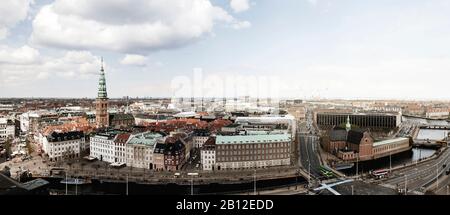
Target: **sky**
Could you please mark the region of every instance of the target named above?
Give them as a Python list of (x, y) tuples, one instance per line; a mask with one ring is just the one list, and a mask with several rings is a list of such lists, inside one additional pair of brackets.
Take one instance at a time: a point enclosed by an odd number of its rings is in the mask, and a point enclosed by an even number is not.
[(96, 97), (102, 56), (104, 60), (109, 97), (231, 97), (249, 95), (253, 97), (375, 99), (431, 99), (450, 100), (450, 0), (370, 0), (366, 1), (350, 0), (123, 0), (1, 0), (0, 5), (0, 97)]

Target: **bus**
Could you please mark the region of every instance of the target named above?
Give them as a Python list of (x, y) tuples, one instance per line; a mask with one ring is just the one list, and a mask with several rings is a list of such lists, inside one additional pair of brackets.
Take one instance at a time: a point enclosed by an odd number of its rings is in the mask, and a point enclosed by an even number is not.
[(377, 179), (379, 179), (387, 177), (387, 176), (389, 172), (389, 170), (385, 169), (381, 169), (379, 170), (374, 170), (370, 172), (371, 176)]
[(319, 171), (320, 169), (321, 174), (325, 176), (327, 178), (333, 178), (334, 176), (333, 172), (329, 170), (325, 167), (324, 166), (320, 166)]

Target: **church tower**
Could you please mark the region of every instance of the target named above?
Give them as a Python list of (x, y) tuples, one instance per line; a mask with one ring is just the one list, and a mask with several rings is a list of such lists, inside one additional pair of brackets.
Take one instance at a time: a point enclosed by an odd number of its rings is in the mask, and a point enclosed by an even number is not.
[(108, 102), (105, 73), (103, 65), (103, 59), (102, 57), (100, 75), (99, 81), (98, 94), (95, 104), (96, 104), (96, 124), (98, 128), (104, 128), (109, 126), (109, 125)]

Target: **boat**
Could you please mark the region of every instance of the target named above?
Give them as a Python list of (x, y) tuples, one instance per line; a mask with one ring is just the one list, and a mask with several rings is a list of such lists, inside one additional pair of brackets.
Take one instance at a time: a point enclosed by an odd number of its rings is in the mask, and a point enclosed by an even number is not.
[(90, 179), (74, 178), (66, 178), (68, 179), (64, 179), (59, 182), (63, 184), (74, 185), (79, 185), (88, 184), (92, 183)]

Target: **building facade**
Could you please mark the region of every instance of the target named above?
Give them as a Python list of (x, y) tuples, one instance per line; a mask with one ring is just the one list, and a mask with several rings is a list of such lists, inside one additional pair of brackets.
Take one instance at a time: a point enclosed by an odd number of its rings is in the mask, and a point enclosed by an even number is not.
[(209, 138), (210, 134), (207, 130), (201, 129), (196, 129), (198, 130), (194, 130), (193, 137), (193, 147), (196, 148), (200, 149), (203, 145)]
[(112, 163), (116, 162), (116, 151), (115, 153), (116, 147), (115, 139), (117, 135), (117, 133), (115, 132), (108, 132), (104, 133), (101, 133), (97, 134), (90, 138), (90, 156), (93, 157), (97, 158), (98, 160), (107, 162)]
[(291, 144), (292, 140), (290, 134), (262, 134), (258, 135), (244, 135), (224, 136), (220, 135), (216, 136), (216, 170), (231, 169), (257, 168), (286, 165), (290, 165), (290, 160)]
[(5, 142), (8, 138), (13, 139), (15, 136), (15, 126), (13, 122), (14, 121), (9, 120), (6, 118), (0, 118), (0, 143)]
[(45, 154), (47, 154), (50, 161), (55, 161), (78, 157), (80, 156), (81, 148), (85, 143), (85, 136), (83, 132), (79, 131), (72, 131), (68, 132), (62, 132), (64, 133), (53, 132), (49, 135), (43, 138), (43, 150)]
[(332, 129), (329, 134), (322, 138), (321, 144), (323, 149), (328, 152), (335, 154), (341, 150), (345, 149), (347, 145), (347, 131), (343, 129)]
[(185, 153), (186, 151), (185, 146), (181, 140), (178, 140), (174, 142), (170, 142), (165, 144), (164, 157), (164, 163), (165, 169), (171, 171), (175, 171), (180, 170), (182, 166), (186, 160), (185, 157)]
[(120, 113), (113, 113), (109, 114), (109, 125), (111, 128), (118, 129), (126, 128), (135, 125), (135, 120), (132, 114)]
[(347, 118), (349, 117), (352, 124), (365, 128), (394, 128), (399, 126), (401, 122), (401, 114), (399, 113), (346, 113), (316, 112), (314, 115), (315, 123), (320, 127), (331, 127), (338, 126), (346, 122)]
[(156, 169), (156, 165), (155, 165), (153, 157), (155, 146), (158, 142), (162, 142), (163, 137), (160, 133), (146, 132), (141, 134), (133, 135), (130, 139), (127, 144), (126, 149), (127, 159), (126, 164), (131, 167), (151, 169)]
[(350, 130), (348, 133), (345, 147), (338, 149), (337, 153), (333, 151), (337, 156), (339, 158), (345, 161), (355, 162), (360, 161), (371, 160), (380, 158), (406, 151), (411, 149), (411, 140), (408, 138), (398, 138), (390, 139), (379, 141), (375, 141), (371, 135), (368, 131), (358, 130)]
[(33, 134), (37, 134), (40, 129), (49, 125), (56, 123), (58, 120), (58, 114), (55, 112), (48, 111), (44, 110), (40, 110), (38, 111), (32, 111), (24, 113), (20, 116), (20, 127), (21, 131), (26, 133)]
[(200, 153), (201, 159), (202, 169), (208, 171), (213, 171), (215, 170), (216, 158), (216, 150), (215, 137), (209, 137), (207, 141), (202, 145)]
[(126, 163), (127, 161), (127, 143), (129, 140), (131, 136), (132, 135), (128, 133), (124, 133), (122, 134), (118, 134), (115, 139), (114, 141), (115, 145), (115, 151), (114, 149), (115, 154), (114, 161), (117, 163)]
[(153, 159), (154, 169), (158, 171), (161, 171), (165, 169), (164, 152), (166, 148), (166, 144), (164, 143), (156, 143), (155, 147), (153, 154)]
[(450, 110), (450, 108), (446, 107), (441, 107), (439, 108), (428, 108), (426, 111), (425, 116), (426, 118), (437, 119), (445, 119), (449, 118)]

